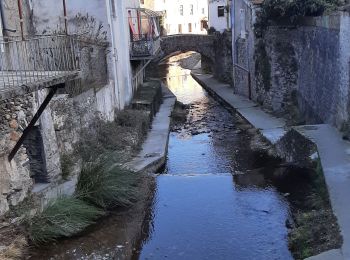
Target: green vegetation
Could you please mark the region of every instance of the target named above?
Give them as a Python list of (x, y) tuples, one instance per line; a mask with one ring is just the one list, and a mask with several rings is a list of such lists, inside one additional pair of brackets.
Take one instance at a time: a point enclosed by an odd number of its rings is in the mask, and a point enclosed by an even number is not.
[(30, 240), (36, 245), (51, 242), (61, 237), (69, 237), (82, 231), (88, 226), (94, 223), (96, 219), (105, 214), (107, 210), (117, 207), (126, 207), (131, 206), (137, 201), (139, 193), (138, 186), (144, 178), (144, 175), (126, 170), (115, 164), (111, 166), (114, 162), (112, 157), (108, 156), (96, 163), (87, 163), (83, 168), (78, 180), (76, 193), (74, 197), (63, 197), (51, 202), (42, 212), (31, 219), (26, 221)]
[(263, 4), (263, 12), (268, 19), (274, 19), (284, 17), (290, 18), (294, 18), (302, 16), (319, 16), (325, 13), (325, 12), (334, 10), (345, 2), (341, 0), (265, 0)]
[(81, 156), (84, 162), (93, 162), (97, 160), (99, 155), (111, 154), (111, 152), (120, 151), (126, 158), (134, 152), (139, 150), (149, 128), (150, 124), (150, 118), (148, 112), (136, 110), (124, 110), (117, 115), (117, 120), (112, 122), (105, 122), (99, 119), (96, 119), (93, 125), (89, 129), (85, 129), (81, 134), (82, 136), (81, 141), (76, 147), (76, 151), (79, 156)]
[(72, 157), (81, 157), (83, 165), (78, 181), (76, 191), (73, 197), (63, 197), (51, 202), (40, 214), (26, 220), (26, 225), (30, 239), (34, 245), (48, 243), (62, 237), (68, 237), (78, 234), (90, 225), (94, 223), (96, 219), (106, 214), (107, 210), (117, 207), (128, 207), (134, 204), (139, 197), (139, 186), (145, 179), (143, 174), (132, 172), (120, 167), (133, 153), (139, 149), (146, 135), (150, 125), (150, 113), (146, 111), (128, 109), (119, 113), (115, 121), (107, 123), (97, 118), (91, 127), (82, 132), (81, 142), (75, 148), (75, 153), (71, 156), (66, 155), (62, 156), (62, 177), (67, 180), (74, 164)]
[(116, 121), (118, 126), (132, 128), (136, 129), (138, 134), (146, 135), (150, 126), (150, 116), (148, 112), (144, 111), (137, 110), (125, 109), (117, 114), (117, 117)]
[(269, 92), (272, 83), (271, 82), (271, 66), (269, 58), (266, 49), (265, 43), (261, 40), (259, 40), (256, 45), (255, 60), (255, 69), (257, 78), (260, 79), (263, 84), (265, 90)]
[(345, 5), (345, 0), (265, 0), (262, 5), (262, 8), (258, 12), (257, 19), (254, 30), (256, 37), (261, 37), (264, 35), (266, 28), (270, 25), (271, 21), (288, 20), (291, 22), (296, 22), (300, 17), (313, 16), (319, 16), (324, 14), (336, 10), (340, 6)]
[(64, 154), (61, 158), (61, 160), (62, 176), (63, 180), (68, 180), (73, 168), (74, 162), (72, 157), (73, 155)]
[(289, 246), (296, 260), (297, 259), (303, 259), (331, 249), (339, 248), (342, 244), (342, 240), (336, 218), (333, 213), (330, 204), (328, 190), (327, 190), (320, 160), (318, 160), (314, 171), (311, 177), (310, 188), (310, 192), (305, 199), (304, 208), (300, 210), (293, 216), (295, 223), (295, 228), (289, 233)]
[(52, 202), (39, 214), (29, 221), (29, 237), (32, 242), (37, 245), (40, 244), (54, 241), (60, 237), (68, 237), (78, 233), (85, 229), (89, 225), (93, 224), (96, 219), (104, 214), (103, 211), (93, 206), (89, 205), (85, 202), (76, 198), (62, 197)]
[(130, 206), (137, 200), (138, 190), (137, 186), (141, 180), (142, 174), (132, 172), (128, 170), (124, 169), (116, 165), (109, 168), (107, 160), (99, 163), (90, 164), (86, 164), (83, 168), (78, 181), (76, 195), (78, 198), (101, 208), (106, 209), (113, 208), (119, 206), (123, 206), (125, 207)]

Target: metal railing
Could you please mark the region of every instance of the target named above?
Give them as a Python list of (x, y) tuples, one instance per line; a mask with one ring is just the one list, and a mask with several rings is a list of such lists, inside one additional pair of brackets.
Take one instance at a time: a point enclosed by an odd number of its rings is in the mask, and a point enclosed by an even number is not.
[(76, 36), (58, 35), (52, 36), (43, 36), (24, 40), (8, 39), (0, 41), (0, 91), (4, 91), (32, 83), (46, 81), (51, 79), (68, 75), (75, 71), (79, 71), (79, 44)]
[(147, 35), (139, 35), (137, 34), (132, 36), (130, 47), (130, 54), (132, 58), (145, 58), (150, 57), (155, 55), (160, 48), (160, 37), (158, 37), (154, 38)]

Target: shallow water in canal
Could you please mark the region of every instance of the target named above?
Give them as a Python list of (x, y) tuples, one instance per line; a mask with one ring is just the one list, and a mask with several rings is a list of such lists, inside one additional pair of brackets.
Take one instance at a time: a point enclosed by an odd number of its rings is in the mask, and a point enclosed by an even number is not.
[(186, 122), (174, 125), (170, 135), (169, 150), (166, 166), (156, 180), (154, 195), (143, 224), (143, 231), (131, 247), (132, 255), (119, 255), (118, 250), (128, 246), (123, 239), (123, 233), (129, 232), (126, 227), (135, 220), (132, 211), (114, 213), (108, 218), (78, 237), (64, 240), (44, 248), (33, 250), (31, 259), (180, 259), (191, 260), (250, 259), (265, 260), (280, 259), (287, 260), (293, 258), (288, 249), (288, 231), (285, 223), (289, 217), (290, 203), (286, 200), (288, 194), (301, 189), (305, 179), (291, 169), (283, 168), (278, 161), (270, 158), (261, 152), (252, 151), (249, 145), (253, 137), (249, 130), (249, 126), (240, 118), (227, 110), (207, 94), (203, 89), (190, 75), (190, 71), (173, 64), (160, 67), (158, 77), (162, 78), (179, 100), (187, 106), (188, 112)]
[(191, 76), (189, 71), (174, 65), (167, 68), (166, 82), (170, 89), (177, 97), (179, 101), (189, 106), (189, 112), (186, 123), (179, 126), (175, 126), (170, 136), (168, 160), (164, 171), (158, 178), (153, 206), (145, 223), (148, 232), (139, 245), (140, 253), (134, 255), (134, 259), (276, 259), (293, 259), (288, 249), (286, 221), (289, 213), (288, 202), (275, 185), (283, 186), (283, 180), (279, 181), (274, 176), (281, 174), (276, 162), (268, 158), (263, 154), (251, 151), (249, 147), (251, 136), (242, 129), (242, 121), (211, 98)]

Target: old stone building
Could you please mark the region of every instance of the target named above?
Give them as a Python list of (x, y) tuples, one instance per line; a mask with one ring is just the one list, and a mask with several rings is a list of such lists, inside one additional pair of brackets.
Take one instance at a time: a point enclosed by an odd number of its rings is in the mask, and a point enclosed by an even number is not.
[(231, 30), (231, 26), (230, 5), (231, 1), (225, 0), (209, 0), (209, 26), (222, 33), (226, 30)]
[(163, 26), (164, 34), (170, 35), (186, 33), (185, 34), (207, 34), (208, 12), (208, 0), (180, 0), (176, 1), (170, 0), (143, 0), (143, 6), (152, 10), (162, 12), (164, 16), (163, 19)]
[[(134, 18), (141, 13), (139, 0), (130, 1), (94, 0), (52, 1), (40, 0), (22, 1), (3, 0), (0, 6), (1, 25), (0, 66), (0, 216), (29, 196), (36, 196), (39, 203), (44, 203), (60, 194), (70, 194), (74, 191), (77, 174), (66, 180), (61, 176), (65, 158), (70, 157), (79, 138), (82, 129), (89, 128), (96, 118), (106, 121), (115, 120), (115, 112), (122, 109), (129, 104), (136, 89), (143, 81), (145, 68), (148, 61), (156, 51), (152, 36), (145, 39), (133, 38), (131, 27), (135, 25)], [(140, 39), (145, 46), (152, 46), (152, 53), (149, 48), (141, 55), (134, 56)], [(74, 171), (79, 172), (79, 161), (74, 161)]]

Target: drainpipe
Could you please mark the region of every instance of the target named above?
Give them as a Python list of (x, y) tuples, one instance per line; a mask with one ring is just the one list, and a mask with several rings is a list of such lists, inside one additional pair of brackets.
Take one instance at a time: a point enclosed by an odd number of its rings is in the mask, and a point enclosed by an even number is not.
[(20, 21), (20, 25), (21, 33), (22, 40), (24, 40), (24, 28), (23, 23), (24, 23), (23, 19), (22, 6), (21, 0), (19, 0), (17, 1), (18, 5), (18, 9)]
[(3, 10), (2, 1), (0, 1), (0, 8), (1, 24), (0, 26), (2, 30), (1, 35), (3, 36), (5, 32), (5, 29), (3, 28), (7, 27), (5, 25), (4, 14)]
[(114, 36), (115, 38), (116, 31), (114, 25), (114, 19), (116, 16), (116, 8), (111, 7), (111, 1), (115, 1), (113, 0), (106, 0), (106, 3), (108, 15), (107, 14), (108, 20), (109, 25), (110, 23), (111, 31), (111, 36), (112, 54), (113, 58), (112, 67), (114, 82), (114, 86), (117, 90), (118, 98), (118, 108), (120, 111), (121, 107), (121, 102), (119, 85), (118, 78), (117, 69), (118, 71), (117, 63), (118, 57), (116, 45)]
[(227, 30), (229, 30), (230, 26), (230, 17), (231, 19), (230, 15), (231, 11), (231, 7), (229, 3), (230, 3), (230, 0), (227, 0), (226, 2), (227, 14), (226, 21), (227, 25), (225, 26), (227, 26)]
[(234, 64), (236, 63), (235, 58), (236, 51), (235, 48), (235, 39), (236, 41), (235, 32), (235, 2), (237, 1), (233, 0), (231, 3), (231, 18), (232, 42), (232, 62), (233, 66), (232, 69), (233, 83), (235, 88), (235, 68)]
[(5, 32), (8, 31), (14, 33), (17, 31), (13, 29), (8, 29), (6, 23), (5, 16), (4, 16), (5, 14), (3, 6), (3, 1), (0, 0), (0, 11), (1, 21), (0, 19), (1, 26), (0, 26), (2, 29), (2, 36), (5, 36)]
[(67, 13), (66, 0), (63, 0), (63, 6), (64, 16), (65, 32), (67, 36), (68, 34), (68, 26), (67, 22), (68, 24), (67, 17)]

